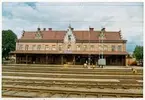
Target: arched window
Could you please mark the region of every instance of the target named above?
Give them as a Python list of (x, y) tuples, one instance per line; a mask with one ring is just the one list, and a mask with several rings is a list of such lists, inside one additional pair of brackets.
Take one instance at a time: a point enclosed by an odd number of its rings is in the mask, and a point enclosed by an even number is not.
[(59, 45), (59, 51), (62, 51), (62, 45)]
[(91, 51), (95, 50), (94, 49), (94, 45), (91, 45), (90, 48)]
[(41, 45), (38, 45), (37, 48), (37, 50), (40, 50), (41, 49)]
[(112, 51), (115, 51), (116, 50), (115, 45), (112, 45)]
[(80, 45), (77, 45), (77, 50), (80, 50)]
[(84, 45), (83, 47), (85, 52), (87, 49), (87, 45)]
[(52, 50), (56, 50), (56, 46), (54, 45), (52, 45)]
[(122, 46), (120, 44), (118, 47), (118, 51), (122, 51)]
[(19, 45), (18, 50), (23, 50), (23, 45), (21, 45), (23, 44)]
[(30, 45), (25, 45), (25, 50), (28, 50), (29, 46)]
[(45, 45), (45, 50), (49, 50), (50, 49), (48, 45)]
[(99, 45), (99, 51), (102, 51), (103, 50), (102, 45)]
[(104, 45), (104, 51), (108, 51), (108, 46), (106, 45)]
[(36, 49), (36, 45), (32, 45), (32, 50), (35, 50)]

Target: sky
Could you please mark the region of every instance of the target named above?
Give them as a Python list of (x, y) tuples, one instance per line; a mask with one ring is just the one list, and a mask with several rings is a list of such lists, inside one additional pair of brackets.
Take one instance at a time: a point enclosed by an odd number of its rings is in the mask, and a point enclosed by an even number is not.
[(139, 2), (118, 2), (120, 3), (114, 2), (109, 3), (105, 2), (96, 2), (92, 3), (92, 2), (85, 3), (81, 2), (66, 3), (58, 2), (54, 3), (44, 2), (18, 2), (20, 3), (14, 2), (12, 3), (8, 2), (4, 2), (6, 3), (2, 3), (2, 29), (5, 30), (11, 29), (15, 34), (17, 34), (18, 38), (20, 38), (23, 30), (28, 31), (36, 31), (38, 27), (43, 28), (51, 28), (54, 30), (67, 30), (69, 23), (74, 29), (75, 30), (88, 30), (90, 26), (91, 27), (92, 27), (96, 30), (101, 30), (102, 27), (106, 27), (106, 31), (117, 31), (121, 30), (122, 35), (123, 39), (127, 39), (127, 51), (129, 52), (133, 52), (136, 45), (143, 45), (143, 3)]

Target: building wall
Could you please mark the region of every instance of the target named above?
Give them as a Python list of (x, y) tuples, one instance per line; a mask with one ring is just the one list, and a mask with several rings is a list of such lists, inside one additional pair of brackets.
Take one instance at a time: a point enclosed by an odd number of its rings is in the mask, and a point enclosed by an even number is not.
[[(80, 46), (80, 51), (95, 51), (99, 51), (99, 47), (103, 45), (102, 44), (96, 43), (90, 43), (90, 44), (88, 43), (16, 43), (16, 50), (27, 50), (26, 47), (27, 44), (28, 46), (28, 50), (38, 50), (37, 46), (39, 45), (41, 46), (40, 50), (45, 50), (45, 49), (48, 50), (48, 49), (46, 49), (46, 45), (47, 45), (49, 46), (49, 50), (52, 50), (54, 45), (56, 49), (54, 50), (60, 51), (59, 47), (61, 44), (62, 48), (61, 50), (66, 50), (68, 49), (68, 45), (70, 44), (71, 45), (70, 50), (74, 51), (78, 50), (77, 46)], [(112, 46), (113, 44), (116, 48), (116, 51), (118, 51), (118, 46), (121, 45), (121, 51), (126, 51), (126, 44), (124, 43), (103, 43), (104, 47), (104, 50), (106, 45), (107, 47), (107, 49), (103, 51), (112, 51)], [(32, 49), (34, 44), (35, 45), (36, 45), (34, 49)], [(84, 46), (88, 47), (85, 49), (87, 50), (84, 50)], [(91, 46), (95, 46), (92, 48), (91, 50)]]

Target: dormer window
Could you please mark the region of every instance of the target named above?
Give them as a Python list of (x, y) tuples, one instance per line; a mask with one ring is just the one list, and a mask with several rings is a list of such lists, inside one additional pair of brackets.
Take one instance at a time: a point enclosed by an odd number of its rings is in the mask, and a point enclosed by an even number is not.
[(68, 35), (68, 40), (71, 41), (71, 35)]
[(99, 39), (105, 39), (105, 34), (104, 33), (100, 33), (99, 35)]
[(38, 39), (42, 39), (42, 35), (40, 31), (39, 31), (35, 34), (35, 38)]
[(105, 28), (104, 28), (102, 29), (101, 30), (101, 31), (99, 35), (99, 39), (105, 39)]

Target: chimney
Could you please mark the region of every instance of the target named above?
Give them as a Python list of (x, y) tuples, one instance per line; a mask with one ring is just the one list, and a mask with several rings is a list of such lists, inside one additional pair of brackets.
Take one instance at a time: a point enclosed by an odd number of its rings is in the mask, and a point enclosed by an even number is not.
[(43, 28), (43, 31), (46, 31), (46, 28)]
[(48, 28), (49, 31), (52, 31), (52, 28)]
[(37, 30), (40, 31), (41, 30), (38, 26)]
[(94, 28), (89, 28), (90, 31), (94, 31)]
[(120, 31), (119, 29), (120, 38), (122, 39), (121, 29)]
[(22, 36), (24, 36), (25, 31), (23, 29)]
[(100, 30), (104, 32), (105, 30), (105, 28), (103, 28)]

